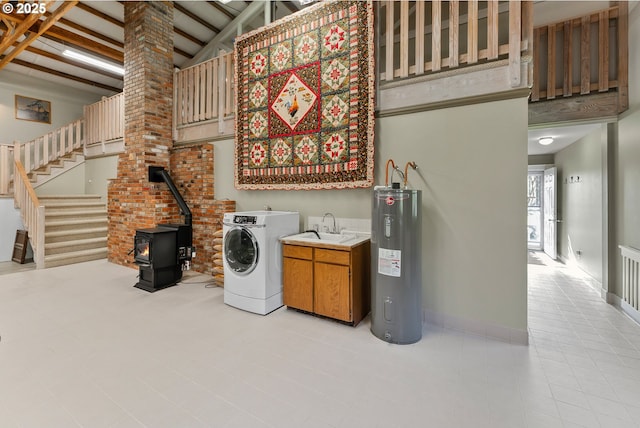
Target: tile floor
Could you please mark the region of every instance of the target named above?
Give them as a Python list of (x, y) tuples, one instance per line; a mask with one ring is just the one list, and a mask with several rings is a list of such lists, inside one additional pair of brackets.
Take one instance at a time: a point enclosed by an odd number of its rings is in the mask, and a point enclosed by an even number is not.
[(282, 308), (264, 318), (223, 305), (223, 289), (206, 287), (206, 277), (189, 275), (182, 285), (150, 294), (133, 287), (137, 271), (99, 261), (64, 267), (0, 275), (0, 427), (244, 427), (350, 427), (513, 427), (640, 427), (640, 327), (605, 302), (580, 277), (563, 266), (529, 265), (530, 346), (519, 346), (425, 325), (423, 339), (414, 345), (388, 345), (371, 335), (367, 318), (356, 329)]

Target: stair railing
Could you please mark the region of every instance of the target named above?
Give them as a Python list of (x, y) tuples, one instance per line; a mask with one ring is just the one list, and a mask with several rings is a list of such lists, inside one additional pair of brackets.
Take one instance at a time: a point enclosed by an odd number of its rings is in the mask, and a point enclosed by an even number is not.
[(16, 159), (14, 166), (14, 202), (16, 207), (20, 209), (22, 221), (29, 235), (31, 245), (34, 252), (34, 260), (38, 269), (44, 267), (45, 206), (41, 205), (28, 177), (25, 169), (20, 160)]
[(83, 147), (83, 119), (79, 119), (28, 142), (23, 143), (17, 142), (14, 143), (14, 158), (20, 161), (23, 166), (26, 173), (28, 174), (37, 169), (48, 164), (50, 162), (67, 155)]
[(0, 195), (5, 195), (10, 193), (11, 182), (13, 179), (13, 173), (14, 157), (13, 153), (14, 149), (13, 146), (1, 144), (0, 147)]

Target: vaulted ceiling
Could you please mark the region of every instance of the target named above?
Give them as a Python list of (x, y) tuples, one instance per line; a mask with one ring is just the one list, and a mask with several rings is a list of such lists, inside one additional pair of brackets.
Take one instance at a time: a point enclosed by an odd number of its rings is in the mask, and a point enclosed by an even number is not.
[[(56, 1), (52, 0), (26, 1), (12, 1), (0, 0), (2, 7), (0, 14), (0, 68), (103, 95), (111, 95), (122, 91), (123, 80), (121, 75), (63, 56), (63, 51), (69, 49), (84, 53), (121, 66), (123, 62), (124, 22), (124, 1)], [(216, 1), (174, 1), (174, 65), (179, 68), (200, 61), (204, 49), (210, 52), (215, 48), (232, 49), (234, 37), (239, 23), (245, 32), (265, 24), (265, 10), (273, 21), (300, 9), (298, 1), (256, 2), (235, 0), (227, 3)]]

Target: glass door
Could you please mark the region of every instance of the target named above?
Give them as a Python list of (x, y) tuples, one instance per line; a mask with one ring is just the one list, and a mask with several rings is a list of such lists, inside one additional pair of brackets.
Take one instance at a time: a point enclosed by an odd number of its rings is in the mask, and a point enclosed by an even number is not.
[(527, 181), (527, 201), (528, 205), (527, 226), (528, 249), (540, 250), (544, 247), (542, 246), (543, 228), (543, 199), (542, 197), (543, 171), (529, 171)]

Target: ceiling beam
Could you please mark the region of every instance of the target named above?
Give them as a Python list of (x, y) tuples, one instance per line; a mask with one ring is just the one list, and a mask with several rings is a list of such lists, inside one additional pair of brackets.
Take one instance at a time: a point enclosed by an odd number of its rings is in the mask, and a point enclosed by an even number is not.
[(23, 40), (6, 55), (4, 57), (0, 62), (0, 69), (1, 69), (15, 58), (24, 50), (36, 39), (50, 28), (66, 13), (78, 3), (78, 0), (67, 0), (60, 5), (53, 13), (41, 23), (37, 32), (30, 32), (28, 36)]
[(114, 87), (104, 84), (75, 76), (45, 67), (24, 61), (16, 58), (11, 63), (53, 75), (78, 82), (108, 90), (117, 93), (123, 92), (121, 88)]
[(63, 18), (59, 20), (59, 24), (60, 23), (86, 34), (101, 40), (105, 42), (120, 48), (124, 48), (124, 43), (93, 30), (71, 21), (65, 18)]
[(124, 23), (115, 18), (89, 6), (85, 3), (79, 3), (76, 7), (87, 12), (92, 14), (115, 25), (121, 27), (119, 28), (124, 28)]
[(228, 37), (236, 33), (238, 25), (245, 22), (260, 13), (263, 12), (265, 7), (264, 2), (258, 1), (254, 1), (247, 7), (236, 17), (201, 50), (190, 60), (183, 64), (183, 68), (186, 68), (211, 58), (219, 43), (223, 42)]
[(193, 20), (199, 23), (215, 33), (220, 33), (222, 30), (213, 25), (208, 22), (199, 16), (190, 11), (183, 6), (178, 3), (180, 2), (174, 2), (174, 8), (180, 12), (184, 14)]
[(236, 16), (230, 12), (221, 5), (216, 1), (207, 1), (208, 5), (209, 4), (225, 15), (230, 19), (233, 20)]
[(175, 33), (200, 46), (204, 46), (206, 43), (202, 41), (180, 29), (174, 26), (174, 31)]
[(123, 80), (123, 76), (95, 67), (90, 66), (80, 62), (72, 60), (66, 57), (58, 55), (54, 53), (30, 46), (26, 48), (26, 51), (60, 62), (92, 72), (98, 73), (111, 78), (119, 80)]
[[(7, 33), (0, 43), (0, 53), (4, 53), (15, 42), (28, 31), (31, 26), (38, 21), (43, 14), (30, 14), (18, 25), (14, 28), (11, 34)], [(49, 0), (45, 0), (46, 7), (49, 7), (53, 2)], [(11, 18), (10, 14), (8, 17)]]
[(86, 50), (109, 59), (114, 60), (122, 64), (124, 61), (124, 53), (118, 50), (109, 47), (100, 43), (67, 30), (57, 27), (53, 27), (41, 37), (49, 38), (65, 45), (73, 46), (82, 49)]

